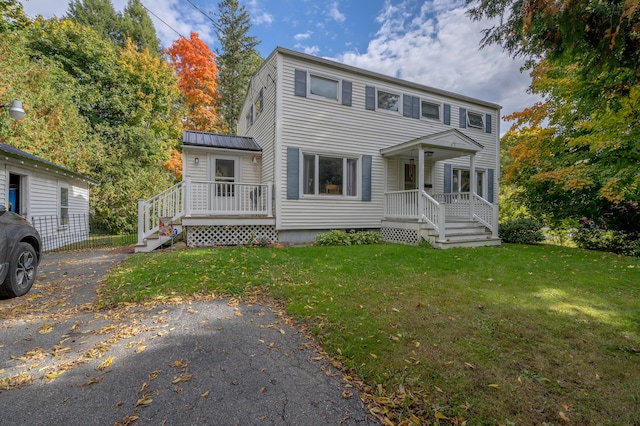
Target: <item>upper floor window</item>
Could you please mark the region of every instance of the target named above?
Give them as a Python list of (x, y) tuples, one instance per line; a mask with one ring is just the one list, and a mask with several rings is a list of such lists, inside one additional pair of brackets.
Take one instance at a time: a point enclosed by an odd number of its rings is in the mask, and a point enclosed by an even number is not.
[(397, 94), (381, 90), (377, 90), (377, 108), (390, 111), (399, 112), (399, 102), (400, 96)]
[(484, 127), (484, 122), (483, 115), (479, 113), (468, 111), (467, 114), (467, 123), (469, 127), (483, 129)]
[(339, 84), (338, 80), (328, 78), (310, 74), (310, 94), (319, 96), (324, 97), (329, 99), (338, 100), (338, 90)]
[(440, 120), (440, 105), (435, 103), (423, 100), (421, 103), (422, 111), (422, 117), (425, 118), (437, 120)]

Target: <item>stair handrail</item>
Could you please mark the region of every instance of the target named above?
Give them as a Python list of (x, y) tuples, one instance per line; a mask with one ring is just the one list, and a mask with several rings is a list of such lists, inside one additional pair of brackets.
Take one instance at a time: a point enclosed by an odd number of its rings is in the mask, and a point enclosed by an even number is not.
[(445, 205), (439, 202), (425, 191), (422, 191), (421, 194), (423, 201), (422, 205), (424, 210), (421, 213), (421, 220), (425, 221), (431, 225), (438, 233), (438, 241), (445, 241), (446, 215)]
[(495, 212), (496, 206), (495, 206), (487, 200), (475, 193), (473, 193), (471, 199), (472, 204), (473, 202), (473, 218), (486, 227), (493, 233), (495, 227), (494, 222)]
[(184, 216), (184, 194), (183, 181), (146, 200), (138, 199), (138, 244), (143, 244), (145, 239), (159, 231), (160, 217), (169, 217), (174, 221)]

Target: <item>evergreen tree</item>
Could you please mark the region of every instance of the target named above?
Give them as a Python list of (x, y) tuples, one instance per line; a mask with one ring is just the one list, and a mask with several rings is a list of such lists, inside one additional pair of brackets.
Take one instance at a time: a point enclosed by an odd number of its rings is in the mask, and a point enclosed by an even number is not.
[(120, 20), (110, 0), (70, 0), (66, 17), (82, 25), (89, 27), (110, 40), (119, 40), (121, 37), (121, 29)]
[(243, 104), (247, 85), (251, 76), (263, 61), (255, 47), (261, 42), (255, 37), (248, 34), (251, 27), (249, 15), (244, 6), (239, 6), (238, 0), (222, 0), (218, 5), (219, 15), (215, 31), (221, 46), (216, 52), (219, 72), (219, 87), (218, 91), (220, 96), (219, 111), (223, 123), (231, 134), (236, 133), (237, 123)]
[(148, 49), (151, 54), (159, 57), (162, 53), (162, 49), (153, 24), (146, 10), (139, 0), (130, 0), (124, 10), (122, 17), (122, 32), (123, 39), (130, 38), (140, 51)]

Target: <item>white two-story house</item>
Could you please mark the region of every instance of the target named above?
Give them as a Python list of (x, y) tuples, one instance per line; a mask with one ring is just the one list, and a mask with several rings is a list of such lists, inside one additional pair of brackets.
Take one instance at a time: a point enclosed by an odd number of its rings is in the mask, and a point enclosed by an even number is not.
[(186, 230), (187, 244), (191, 246), (242, 244), (257, 236), (288, 244), (311, 243), (317, 234), (332, 229), (379, 230), (387, 241), (410, 244), (426, 241), (438, 247), (498, 245), (498, 217), (499, 131), (500, 105), (406, 81), (283, 48), (276, 48), (252, 77), (238, 124), (238, 135), (221, 135), (199, 132), (185, 132), (183, 142), (183, 182), (152, 199), (140, 202), (139, 251), (149, 250), (164, 240), (150, 244), (155, 235), (168, 227)]

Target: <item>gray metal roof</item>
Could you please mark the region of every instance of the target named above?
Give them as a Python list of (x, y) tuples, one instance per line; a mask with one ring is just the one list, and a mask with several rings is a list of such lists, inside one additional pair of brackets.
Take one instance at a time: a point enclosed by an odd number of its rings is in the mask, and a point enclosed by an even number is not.
[(0, 142), (0, 156), (5, 156), (20, 160), (30, 164), (50, 169), (57, 172), (61, 172), (82, 180), (85, 180), (96, 185), (98, 183), (95, 179), (78, 173), (60, 166), (54, 163), (31, 154), (6, 144)]
[(228, 135), (204, 132), (192, 131), (183, 131), (183, 145), (196, 146), (229, 149), (261, 152), (262, 148), (258, 145), (252, 137), (245, 137), (233, 135)]

